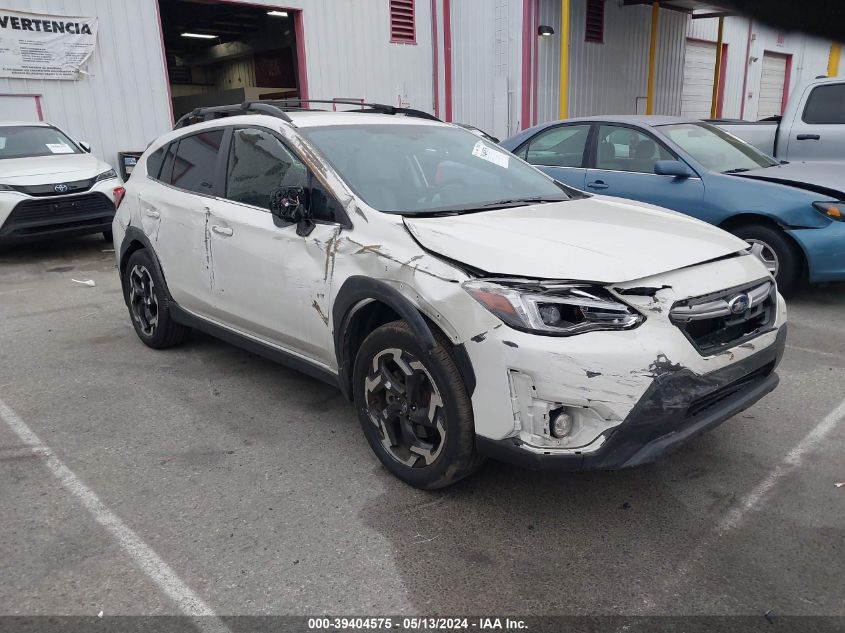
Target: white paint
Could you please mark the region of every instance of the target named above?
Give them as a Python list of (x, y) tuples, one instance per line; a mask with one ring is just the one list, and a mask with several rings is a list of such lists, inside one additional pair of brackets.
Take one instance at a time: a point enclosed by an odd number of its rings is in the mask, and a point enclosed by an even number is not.
[(204, 618), (195, 622), (200, 630), (230, 633), (229, 629), (217, 618), (213, 609), (188, 587), (157, 553), (153, 550), (130, 528), (101, 501), (98, 496), (77, 477), (6, 403), (0, 399), (0, 417), (31, 452), (44, 458), (46, 467), (59, 481), (63, 488), (77, 498), (94, 519), (110, 533), (123, 551), (130, 556), (147, 577), (172, 600), (185, 615)]
[(717, 54), (715, 43), (687, 40), (685, 58), (681, 107), (681, 116), (693, 118), (709, 118), (711, 110), (714, 70)]
[(22, 121), (39, 121), (40, 119), (38, 108), (38, 97), (33, 95), (0, 95), (0, 112), (4, 119)]
[(721, 534), (737, 527), (747, 513), (756, 509), (776, 484), (784, 477), (800, 467), (806, 455), (816, 449), (819, 445), (845, 417), (845, 399), (815, 427), (788, 453), (783, 462), (774, 468), (752, 491), (745, 495), (740, 504), (728, 513), (718, 524), (717, 531)]
[(762, 72), (760, 82), (760, 91), (757, 118), (764, 118), (781, 114), (783, 109), (783, 95), (786, 78), (786, 59), (782, 54), (764, 53), (762, 63)]
[(576, 200), (452, 217), (447, 224), (437, 218), (405, 218), (405, 224), (421, 244), (432, 251), (481, 269), (529, 277), (561, 279), (587, 279), (598, 282), (612, 283), (643, 278), (742, 251), (742, 242), (725, 232), (679, 214), (670, 214), (620, 199), (595, 196), (588, 199)]

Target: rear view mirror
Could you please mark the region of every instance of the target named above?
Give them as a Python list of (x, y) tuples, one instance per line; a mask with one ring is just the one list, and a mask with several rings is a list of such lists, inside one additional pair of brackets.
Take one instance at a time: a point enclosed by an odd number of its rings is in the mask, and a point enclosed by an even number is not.
[(301, 187), (280, 187), (271, 193), (270, 210), (278, 227), (290, 223), (297, 223), (297, 235), (304, 237), (310, 234), (315, 229), (315, 224), (311, 218), (309, 207), (307, 203), (305, 190)]
[(79, 141), (78, 143), (82, 150), (86, 153), (91, 153), (92, 149), (91, 145), (87, 142), (83, 141)]
[(655, 163), (654, 169), (654, 173), (658, 175), (674, 176), (680, 178), (689, 178), (692, 174), (690, 170), (685, 164), (680, 161), (674, 160), (660, 160)]

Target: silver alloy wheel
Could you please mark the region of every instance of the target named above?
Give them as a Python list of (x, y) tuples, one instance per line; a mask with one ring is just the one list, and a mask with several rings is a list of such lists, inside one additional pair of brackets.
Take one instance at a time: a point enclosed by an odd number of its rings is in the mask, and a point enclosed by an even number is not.
[(405, 466), (420, 467), (431, 465), (441, 453), (445, 440), (445, 415), (442, 397), (431, 375), (421, 362), (407, 351), (391, 348), (376, 354), (365, 382), (365, 393), (367, 412), (370, 420), (380, 433), (382, 445), (392, 457)]
[(755, 239), (747, 239), (745, 240), (751, 247), (751, 254), (757, 257), (766, 267), (771, 274), (776, 277), (779, 270), (780, 263), (776, 253), (768, 243)]
[(155, 291), (153, 278), (145, 266), (138, 264), (133, 267), (129, 275), (129, 299), (133, 317), (138, 324), (141, 331), (147, 337), (153, 337), (158, 324), (159, 306)]

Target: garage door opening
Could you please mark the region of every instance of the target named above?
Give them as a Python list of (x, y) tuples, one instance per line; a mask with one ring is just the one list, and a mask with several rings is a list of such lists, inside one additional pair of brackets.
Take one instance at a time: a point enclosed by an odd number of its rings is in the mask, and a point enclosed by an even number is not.
[(197, 107), (234, 104), (246, 101), (307, 97), (301, 29), (301, 13), (292, 10), (224, 2), (209, 2), (202, 0), (158, 0), (164, 48), (175, 120)]

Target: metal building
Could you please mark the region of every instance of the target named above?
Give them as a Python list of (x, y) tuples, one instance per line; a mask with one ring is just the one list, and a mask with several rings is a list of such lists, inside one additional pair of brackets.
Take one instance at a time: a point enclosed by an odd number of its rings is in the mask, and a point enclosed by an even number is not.
[[(185, 101), (212, 104), (215, 99), (249, 99), (277, 96), (365, 99), (432, 110), (434, 97), (431, 11), (427, 0), (253, 0), (246, 2), (227, 0), (210, 4), (186, 0), (7, 0), (0, 11), (96, 17), (99, 23), (96, 49), (77, 80), (0, 78), (0, 119), (45, 119), (65, 129), (76, 138), (89, 142), (97, 155), (114, 164), (118, 152), (143, 150), (151, 140), (172, 127), (174, 107)], [(261, 58), (263, 40), (282, 42), (280, 62), (295, 66), (287, 85), (261, 86), (262, 63), (272, 71), (273, 61)], [(203, 39), (183, 39), (179, 30), (198, 36), (219, 36), (206, 40), (207, 48), (174, 54), (167, 49), (170, 42), (203, 44)], [(239, 33), (250, 23), (271, 25), (250, 39)], [(236, 43), (254, 43), (255, 50), (237, 50)], [(181, 64), (183, 55), (194, 66)], [(175, 32), (172, 22), (181, 21)], [(220, 11), (219, 19), (210, 11)]]
[(838, 69), (838, 46), (796, 34), (778, 33), (738, 16), (722, 19), (722, 55), (717, 65), (718, 18), (696, 19), (713, 9), (693, 0), (220, 0), (7, 0), (0, 12), (0, 40), (4, 35), (3, 11), (93, 17), (99, 25), (94, 53), (76, 80), (36, 79), (5, 76), (0, 63), (0, 119), (44, 118), (89, 142), (100, 157), (115, 163), (118, 151), (142, 151), (151, 140), (171, 127), (175, 117), (197, 106), (281, 97), (366, 100), (410, 106), (435, 113), (445, 120), (473, 124), (503, 139), (532, 124), (569, 116), (636, 113), (708, 115), (714, 103), (722, 116), (753, 119), (776, 113), (798, 81)]

